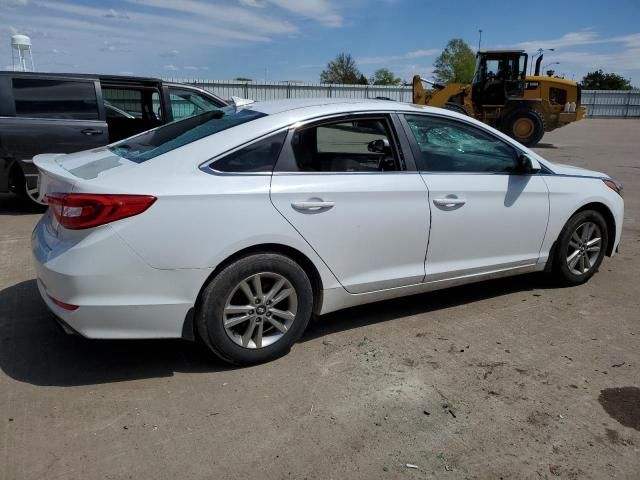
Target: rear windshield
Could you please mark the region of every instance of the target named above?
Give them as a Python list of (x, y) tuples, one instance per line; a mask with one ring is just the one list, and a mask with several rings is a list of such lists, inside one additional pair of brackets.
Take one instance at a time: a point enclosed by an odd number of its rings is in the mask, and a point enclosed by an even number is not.
[(266, 116), (266, 114), (247, 109), (238, 109), (234, 106), (229, 106), (206, 112), (195, 116), (176, 121), (133, 137), (128, 138), (109, 147), (111, 151), (120, 156), (137, 163), (141, 163), (190, 143), (224, 130)]

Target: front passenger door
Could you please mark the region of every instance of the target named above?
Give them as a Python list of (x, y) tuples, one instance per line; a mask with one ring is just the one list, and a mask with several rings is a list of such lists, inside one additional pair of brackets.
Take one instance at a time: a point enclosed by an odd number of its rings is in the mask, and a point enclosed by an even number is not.
[(429, 115), (405, 115), (406, 124), (412, 138), (414, 151), (422, 175), (428, 188), (432, 215), (431, 230), (425, 268), (427, 282), (486, 273), (497, 270), (516, 268), (537, 263), (549, 216), (549, 202), (547, 186), (540, 175), (518, 173), (519, 152), (511, 145), (494, 135), (466, 122)]
[(418, 172), (406, 170), (401, 161), (400, 152), (389, 115), (373, 114), (339, 119), (335, 118), (303, 126), (293, 131), (285, 145), (273, 175), (271, 187), (271, 199), (276, 208), (320, 256), (348, 292), (361, 293), (419, 283), (424, 280), (424, 262), (429, 230), (429, 209), (426, 188)]

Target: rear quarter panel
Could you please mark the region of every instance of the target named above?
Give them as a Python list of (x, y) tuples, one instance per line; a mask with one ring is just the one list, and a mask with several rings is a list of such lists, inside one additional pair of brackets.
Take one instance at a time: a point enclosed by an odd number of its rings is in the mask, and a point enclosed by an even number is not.
[(112, 227), (131, 248), (150, 266), (160, 269), (191, 269), (214, 268), (230, 256), (246, 248), (264, 244), (278, 244), (294, 248), (308, 257), (319, 271), (324, 288), (333, 288), (341, 286), (325, 264), (297, 232), (277, 211), (270, 201), (269, 194), (271, 175), (214, 175), (197, 170), (193, 174), (172, 176), (173, 189), (166, 185), (163, 192), (153, 189), (145, 190), (144, 185), (138, 186), (137, 193), (157, 195), (158, 199), (150, 209), (138, 216), (112, 223)]

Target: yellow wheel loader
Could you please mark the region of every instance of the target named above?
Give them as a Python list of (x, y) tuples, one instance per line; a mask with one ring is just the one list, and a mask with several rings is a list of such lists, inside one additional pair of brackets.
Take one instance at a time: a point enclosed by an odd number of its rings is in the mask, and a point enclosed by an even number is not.
[[(442, 85), (425, 80), (418, 76), (413, 77), (413, 103), (445, 108), (469, 115), (498, 129), (526, 146), (533, 146), (538, 143), (546, 131), (550, 131), (583, 118), (586, 108), (580, 105), (581, 89), (576, 82), (558, 78), (553, 78), (540, 75), (541, 55), (537, 58), (534, 76), (526, 76), (528, 56), (523, 50), (504, 50), (499, 51), (478, 51), (475, 74), (471, 85), (459, 84)], [(426, 90), (423, 83), (430, 86)]]

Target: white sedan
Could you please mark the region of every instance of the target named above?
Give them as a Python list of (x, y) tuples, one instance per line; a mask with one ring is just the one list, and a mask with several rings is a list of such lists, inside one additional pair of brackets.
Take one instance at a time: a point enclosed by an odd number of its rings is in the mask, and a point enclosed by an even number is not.
[(602, 173), (552, 163), (499, 132), (475, 120), (446, 110), (377, 100), (307, 99), (234, 105), (178, 121), (103, 148), (69, 155), (38, 155), (34, 160), (42, 174), (41, 187), (51, 207), (33, 231), (32, 244), (41, 296), (66, 330), (91, 338), (201, 338), (221, 359), (238, 364), (260, 363), (285, 354), (302, 335), (312, 314), (320, 315), (351, 306), (498, 277), (547, 270), (569, 285), (584, 283), (596, 272), (605, 255), (614, 255), (621, 237), (623, 210), (622, 185)]

